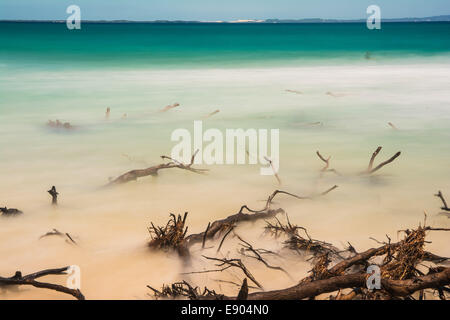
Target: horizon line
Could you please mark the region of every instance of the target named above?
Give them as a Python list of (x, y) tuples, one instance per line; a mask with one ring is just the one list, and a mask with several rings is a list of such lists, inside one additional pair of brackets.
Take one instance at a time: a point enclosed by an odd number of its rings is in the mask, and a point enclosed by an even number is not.
[[(365, 22), (367, 18), (351, 19), (319, 18), (306, 18), (290, 19), (271, 18), (267, 19), (248, 19), (226, 20), (167, 20), (165, 19), (149, 20), (108, 19), (97, 19), (93, 20), (89, 19), (81, 20), (81, 22), (88, 23), (92, 22), (96, 23), (200, 23), (198, 24), (205, 23), (230, 24), (241, 23), (251, 24), (274, 23), (319, 23), (352, 23)], [(450, 14), (444, 15), (421, 17), (386, 18), (382, 19), (382, 21), (393, 22), (450, 22)], [(66, 19), (0, 19), (0, 22), (43, 22), (62, 23), (66, 22)]]

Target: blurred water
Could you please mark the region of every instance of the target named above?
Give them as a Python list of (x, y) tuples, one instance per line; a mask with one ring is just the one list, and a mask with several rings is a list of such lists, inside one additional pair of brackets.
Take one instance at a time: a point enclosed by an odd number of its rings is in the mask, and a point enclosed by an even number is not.
[[(450, 220), (438, 214), (440, 203), (433, 195), (439, 189), (450, 196), (449, 140), (450, 100), (450, 66), (446, 53), (431, 57), (417, 55), (401, 60), (377, 58), (352, 62), (349, 56), (335, 64), (328, 59), (290, 66), (265, 65), (265, 60), (231, 68), (145, 65), (138, 67), (126, 64), (119, 69), (107, 64), (72, 63), (54, 55), (63, 68), (54, 68), (50, 58), (38, 53), (15, 55), (13, 50), (19, 50), (20, 36), (0, 56), (0, 205), (22, 209), (25, 213), (22, 217), (0, 220), (0, 274), (6, 276), (20, 269), (25, 273), (47, 268), (76, 264), (82, 269), (82, 290), (87, 298), (147, 298), (147, 283), (155, 287), (181, 278), (182, 266), (175, 256), (151, 253), (145, 248), (148, 223), (164, 224), (170, 212), (179, 213), (189, 212), (189, 232), (201, 232), (210, 221), (233, 214), (244, 204), (257, 208), (262, 207), (264, 199), (278, 186), (274, 177), (259, 175), (259, 166), (243, 165), (207, 166), (211, 171), (206, 177), (175, 169), (116, 188), (102, 189), (109, 179), (129, 170), (160, 163), (159, 155), (169, 155), (173, 144), (169, 136), (175, 128), (193, 129), (193, 122), (220, 108), (220, 113), (204, 120), (203, 128), (253, 128), (280, 129), (280, 149), (282, 189), (303, 195), (325, 190), (336, 183), (340, 187), (321, 200), (301, 201), (282, 197), (275, 202), (287, 210), (291, 221), (307, 228), (313, 237), (342, 246), (349, 240), (358, 251), (377, 245), (368, 237), (382, 240), (387, 233), (396, 241), (397, 230), (414, 227), (423, 221), (423, 211), (428, 212), (428, 223), (448, 228)], [(295, 283), (283, 275), (250, 261), (249, 267), (267, 289), (283, 287)], [(371, 178), (356, 175), (366, 168), (371, 155), (377, 146), (383, 146), (377, 164), (400, 150), (403, 155)], [(215, 279), (239, 281), (243, 276), (237, 272), (194, 276), (189, 280), (234, 294), (237, 288), (216, 283)], [(243, 225), (237, 230), (245, 239), (262, 247), (276, 249), (282, 247), (280, 243), (260, 238), (263, 222), (252, 225)], [(54, 292), (29, 288), (1, 293), (1, 298), (66, 298)], [(276, 260), (274, 264), (283, 264), (297, 280), (310, 269), (308, 262), (285, 252), (286, 260)], [(427, 247), (438, 255), (450, 256), (448, 241), (443, 234), (434, 233)], [(74, 248), (58, 238), (37, 239), (54, 227), (75, 236), (80, 245)], [(346, 176), (318, 175), (322, 164), (315, 154), (316, 150), (331, 158), (331, 166)], [(50, 119), (70, 122), (76, 128), (70, 131), (50, 129), (45, 124)], [(50, 197), (46, 192), (54, 184), (60, 193), (60, 204), (57, 209), (50, 207)], [(230, 239), (222, 251), (235, 256), (234, 240)], [(179, 102), (179, 107), (164, 113), (157, 112), (166, 105)], [(194, 261), (193, 269), (207, 268), (200, 258)], [(108, 122), (104, 117), (106, 106), (112, 109)], [(215, 249), (208, 249), (205, 254), (215, 255)], [(393, 130), (387, 123), (392, 122), (399, 130)], [(285, 90), (302, 91), (296, 95)], [(128, 119), (120, 119), (125, 112)]]

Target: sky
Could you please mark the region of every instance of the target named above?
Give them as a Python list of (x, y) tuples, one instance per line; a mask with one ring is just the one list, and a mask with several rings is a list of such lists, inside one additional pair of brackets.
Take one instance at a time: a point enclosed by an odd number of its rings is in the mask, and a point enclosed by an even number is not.
[(267, 19), (271, 18), (288, 19), (317, 18), (338, 19), (359, 19), (366, 18), (366, 8), (373, 4), (378, 5), (381, 9), (382, 18), (423, 17), (450, 14), (450, 0), (305, 0), (68, 0), (0, 0), (0, 19), (45, 20), (62, 20), (67, 18), (66, 8), (73, 4), (80, 6), (82, 20), (192, 20), (207, 21), (249, 19)]

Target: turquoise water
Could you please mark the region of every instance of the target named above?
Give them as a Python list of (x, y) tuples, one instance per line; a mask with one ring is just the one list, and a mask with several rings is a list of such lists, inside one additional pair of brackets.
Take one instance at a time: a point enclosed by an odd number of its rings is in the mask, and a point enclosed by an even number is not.
[(379, 59), (401, 59), (408, 56), (430, 57), (449, 54), (450, 50), (450, 23), (384, 23), (381, 30), (368, 30), (365, 24), (359, 23), (343, 24), (94, 24), (84, 23), (81, 30), (68, 30), (65, 24), (37, 23), (5, 23), (0, 23), (0, 58), (3, 63), (17, 64), (29, 67), (38, 64), (47, 63), (49, 68), (77, 66), (130, 67), (134, 66), (161, 67), (227, 67), (269, 65), (288, 65), (294, 62), (306, 64), (310, 61), (345, 60), (354, 62), (363, 60), (366, 52)]

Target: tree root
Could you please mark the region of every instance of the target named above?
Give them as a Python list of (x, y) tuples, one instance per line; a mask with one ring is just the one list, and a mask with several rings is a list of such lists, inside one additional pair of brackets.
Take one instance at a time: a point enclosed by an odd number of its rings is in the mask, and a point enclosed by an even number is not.
[[(148, 229), (152, 238), (148, 246), (153, 249), (175, 250), (183, 257), (189, 258), (189, 248), (195, 244), (202, 243), (202, 249), (205, 245), (207, 239), (212, 239), (217, 235), (224, 232), (231, 232), (232, 228), (236, 225), (243, 222), (250, 222), (265, 219), (269, 219), (274, 217), (280, 213), (285, 213), (282, 208), (272, 209), (271, 207), (273, 200), (277, 195), (282, 194), (288, 195), (297, 199), (311, 199), (325, 195), (338, 187), (334, 186), (319, 194), (305, 197), (300, 196), (280, 190), (276, 190), (269, 196), (263, 209), (259, 210), (252, 210), (247, 205), (243, 205), (237, 213), (226, 218), (209, 223), (207, 229), (203, 232), (186, 236), (187, 232), (187, 226), (185, 229), (185, 224), (188, 212), (185, 212), (183, 219), (179, 214), (177, 219), (174, 214), (170, 214), (171, 217), (165, 227), (157, 227), (152, 223)], [(244, 213), (245, 210), (251, 213)], [(222, 244), (225, 238), (225, 236), (222, 240)]]
[[(196, 299), (226, 299), (234, 300), (238, 299), (259, 300), (295, 300), (313, 298), (322, 294), (334, 292), (339, 290), (338, 294), (330, 299), (342, 300), (361, 299), (413, 299), (412, 294), (419, 292), (419, 299), (424, 299), (424, 289), (432, 289), (438, 291), (440, 299), (446, 299), (445, 293), (450, 291), (450, 268), (442, 267), (429, 267), (429, 272), (425, 274), (416, 268), (423, 261), (429, 261), (434, 255), (424, 251), (425, 238), (427, 231), (450, 231), (446, 228), (435, 228), (427, 226), (419, 227), (415, 230), (404, 230), (405, 236), (401, 241), (392, 244), (388, 237), (388, 242), (377, 248), (373, 248), (359, 253), (350, 245), (349, 251), (352, 255), (346, 258), (333, 258), (340, 260), (331, 267), (328, 266), (332, 263), (330, 250), (320, 255), (318, 253), (310, 275), (300, 280), (298, 284), (286, 289), (248, 293), (248, 287), (245, 280), (237, 297), (216, 294), (212, 295), (197, 296)], [(251, 274), (240, 259), (224, 259), (205, 257), (210, 260), (217, 261), (221, 269), (202, 271), (196, 273), (223, 271), (231, 267), (239, 267), (246, 276), (259, 287), (263, 287)], [(384, 256), (383, 261), (379, 266), (380, 270), (381, 289), (373, 291), (367, 289), (367, 280), (370, 274), (365, 271), (366, 267), (375, 263), (371, 259), (377, 256)], [(278, 224), (268, 229), (278, 233), (296, 234), (299, 227), (290, 224), (286, 225)], [(258, 252), (244, 240), (247, 249), (254, 253)], [(346, 294), (341, 293), (343, 289), (352, 289), (352, 291)]]

